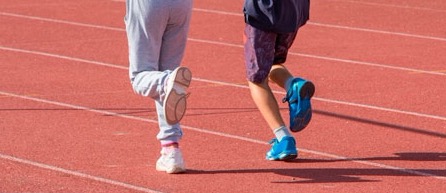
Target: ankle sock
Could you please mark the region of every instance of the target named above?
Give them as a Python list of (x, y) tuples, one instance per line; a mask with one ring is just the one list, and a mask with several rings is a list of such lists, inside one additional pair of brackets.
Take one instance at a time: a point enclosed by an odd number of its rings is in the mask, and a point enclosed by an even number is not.
[(290, 78), (286, 80), (285, 85), (285, 90), (288, 91), (290, 89), (292, 81), (294, 80), (294, 77), (290, 77)]
[(284, 126), (282, 126), (274, 130), (274, 133), (276, 137), (279, 142), (283, 139), (283, 137), (289, 136), (292, 137), (291, 133), (287, 130), (289, 129)]

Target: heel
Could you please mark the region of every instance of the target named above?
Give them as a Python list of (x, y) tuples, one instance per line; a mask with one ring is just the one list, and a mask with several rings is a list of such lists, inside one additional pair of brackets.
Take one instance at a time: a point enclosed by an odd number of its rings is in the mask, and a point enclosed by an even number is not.
[(309, 99), (314, 95), (315, 91), (315, 86), (312, 82), (308, 81), (306, 82), (305, 82), (301, 89), (299, 94), (300, 94), (301, 99)]

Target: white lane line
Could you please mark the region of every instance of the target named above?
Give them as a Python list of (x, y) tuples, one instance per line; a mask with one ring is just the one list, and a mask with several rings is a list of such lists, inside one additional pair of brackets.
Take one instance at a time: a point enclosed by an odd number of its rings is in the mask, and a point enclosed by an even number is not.
[[(446, 76), (446, 73), (442, 72), (443, 68), (437, 71), (432, 71), (410, 68), (400, 67), (384, 64), (375, 63), (344, 59), (331, 57), (314, 55), (310, 54), (306, 54), (291, 52), (288, 54), (292, 55), (322, 60), (333, 61), (338, 62), (349, 63), (359, 65), (363, 65), (367, 66), (385, 68), (389, 69), (405, 71), (413, 73), (417, 73), (435, 75)], [(44, 21), (48, 22), (64, 24), (77, 26), (84, 27), (94, 28), (98, 29), (125, 32), (125, 29), (113, 27), (102, 26), (90, 24), (60, 20), (30, 16), (28, 16), (17, 14), (8, 13), (0, 12), (0, 15), (4, 15), (8, 16), (34, 20)], [(243, 48), (242, 44), (237, 44), (231, 43), (200, 39), (192, 38), (188, 38), (189, 41), (209, 44)]]
[[(314, 100), (323, 101), (323, 102), (339, 104), (356, 107), (383, 111), (396, 113), (414, 116), (427, 118), (439, 120), (446, 121), (446, 117), (421, 113), (402, 110), (390, 108), (376, 106), (364, 104), (350, 102), (337, 100), (333, 99), (329, 99), (317, 97), (313, 97)], [(128, 68), (120, 65), (89, 60), (85, 59), (81, 59), (73, 57), (56, 54), (47, 53), (38, 51), (27, 50), (0, 46), (0, 50), (3, 50), (17, 52), (44, 56), (74, 61), (97, 65), (107, 67), (115, 68), (119, 69), (128, 70)], [(214, 80), (210, 80), (196, 77), (192, 78), (196, 81), (228, 86), (247, 89), (248, 87), (246, 85), (242, 85), (220, 81)], [(272, 91), (275, 93), (282, 94), (286, 93), (282, 91)]]
[[(372, 33), (382, 34), (398, 36), (406, 37), (423, 39), (446, 42), (446, 38), (442, 37), (439, 37), (423, 35), (414, 34), (399, 32), (395, 32), (389, 31), (364, 28), (347, 26), (331, 24), (327, 24), (318, 22), (309, 21), (308, 20), (307, 25), (312, 25), (322, 27), (340, 29), (346, 30), (357, 31)], [(238, 16), (242, 17), (244, 15), (241, 13), (228, 12), (226, 11), (212, 10), (206, 9), (194, 8), (193, 11), (208, 13), (225, 15), (234, 16)]]
[[(386, 7), (402, 9), (410, 9), (427, 11), (438, 12), (446, 12), (446, 10), (437, 9), (431, 8), (421, 7), (417, 6), (403, 5), (388, 4), (369, 2), (356, 1), (348, 0), (332, 0), (330, 1), (345, 2), (350, 3), (367, 5), (376, 6)], [(124, 2), (120, 0), (119, 0), (115, 0), (113, 1)]]
[(74, 176), (99, 182), (116, 186), (122, 187), (124, 188), (142, 192), (153, 193), (161, 193), (158, 191), (138, 186), (127, 183), (114, 180), (87, 174), (77, 171), (65, 169), (60, 167), (50, 165), (29, 160), (8, 155), (0, 153), (0, 158), (6, 160), (18, 163), (32, 166), (52, 171), (66, 174)]
[[(341, 29), (347, 30), (358, 31), (373, 33), (392, 35), (399, 36), (424, 39), (430, 40), (441, 41), (446, 42), (446, 38), (442, 37), (439, 37), (423, 35), (414, 34), (399, 32), (394, 32), (390, 31), (380, 30), (365, 28), (346, 26), (340, 25), (328, 24), (317, 22), (312, 22), (311, 20), (306, 24), (322, 27)], [(241, 17), (244, 15), (242, 13), (217, 10), (206, 9), (200, 8), (193, 8), (194, 11), (215, 14), (234, 16)], [(383, 6), (383, 4), (378, 4), (368, 3), (370, 5), (378, 5)], [(403, 8), (401, 7), (408, 8), (410, 7), (398, 6), (392, 6), (394, 7)], [(113, 1), (122, 2), (126, 2), (123, 0), (115, 0)], [(348, 2), (355, 2), (353, 1), (345, 1)], [(421, 8), (416, 8), (419, 9), (423, 9)], [(431, 9), (426, 9), (429, 10)]]
[[(156, 123), (159, 121), (151, 119), (138, 117), (129, 115), (121, 114), (109, 111), (95, 109), (88, 107), (77, 105), (60, 102), (39, 98), (24, 95), (16, 94), (8, 92), (0, 91), (0, 95), (3, 95), (37, 102), (42, 103), (53, 105), (90, 112), (106, 115), (111, 115), (117, 117), (146, 122), (152, 123)], [(421, 172), (416, 170), (403, 168), (369, 161), (359, 160), (355, 160), (355, 159), (319, 151), (311, 150), (303, 148), (299, 148), (300, 151), (308, 153), (331, 158), (339, 160), (351, 161), (357, 163), (365, 165), (397, 171), (414, 175), (422, 176), (431, 177), (442, 180), (446, 180), (446, 177), (424, 172)], [(203, 133), (209, 134), (221, 137), (230, 138), (253, 143), (267, 145), (265, 141), (229, 134), (221, 132), (200, 128), (184, 125), (182, 125), (182, 128), (198, 132)], [(102, 179), (98, 179), (87, 177), (99, 181), (103, 181)], [(26, 163), (32, 165), (36, 165), (33, 163)], [(51, 170), (55, 170), (53, 167)]]
[[(333, 1), (344, 2), (351, 3), (362, 4), (366, 5), (379, 6), (396, 8), (409, 9), (422, 10), (431, 11), (442, 12), (446, 12), (446, 10), (443, 10), (428, 8), (414, 6), (410, 6), (406, 5), (407, 6), (402, 5), (386, 4), (379, 3), (363, 2), (359, 1), (343, 0), (330, 0)], [(227, 13), (229, 12), (219, 11), (215, 11), (215, 13), (227, 14)], [(112, 0), (110, 1), (119, 2), (125, 2), (125, 0)], [(229, 15), (235, 15), (233, 14), (228, 14)], [(238, 14), (236, 15), (240, 15), (242, 14)]]

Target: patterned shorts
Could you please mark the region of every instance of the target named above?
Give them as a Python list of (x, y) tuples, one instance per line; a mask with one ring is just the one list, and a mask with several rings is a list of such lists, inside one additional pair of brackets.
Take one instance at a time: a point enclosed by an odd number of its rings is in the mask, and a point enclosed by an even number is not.
[(297, 29), (296, 32), (281, 34), (259, 30), (247, 24), (246, 23), (244, 34), (244, 48), (246, 71), (246, 75), (248, 80), (255, 83), (260, 83), (267, 79), (272, 66), (272, 65), (277, 64), (281, 64), (285, 62), (287, 57), (288, 51), (294, 41), (297, 34)]

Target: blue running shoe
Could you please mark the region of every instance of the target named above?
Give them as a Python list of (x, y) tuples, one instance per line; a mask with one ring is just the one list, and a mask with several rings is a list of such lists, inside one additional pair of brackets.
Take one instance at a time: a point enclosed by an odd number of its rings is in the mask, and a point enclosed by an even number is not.
[(293, 132), (298, 132), (304, 129), (309, 123), (311, 119), (312, 115), (311, 98), (315, 91), (315, 87), (313, 83), (309, 81), (299, 78), (294, 78), (288, 91), (286, 96), (282, 102), (289, 102), (290, 120), (290, 130)]
[(269, 143), (272, 144), (271, 150), (267, 152), (266, 157), (267, 160), (273, 160), (275, 161), (280, 160), (282, 161), (294, 159), (297, 157), (298, 153), (296, 147), (296, 143), (294, 138), (292, 137), (284, 137), (280, 142), (275, 138)]

